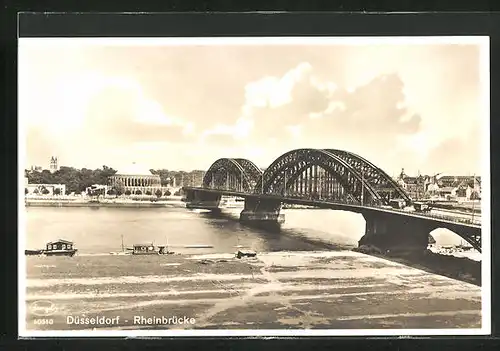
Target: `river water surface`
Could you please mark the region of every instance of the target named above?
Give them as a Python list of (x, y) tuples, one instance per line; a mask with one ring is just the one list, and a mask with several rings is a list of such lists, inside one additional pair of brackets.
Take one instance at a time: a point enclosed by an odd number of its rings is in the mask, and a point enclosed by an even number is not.
[[(235, 251), (235, 246), (240, 245), (259, 251), (310, 250), (325, 248), (331, 246), (354, 247), (363, 233), (365, 224), (361, 216), (353, 213), (324, 210), (285, 210), (286, 222), (283, 226), (281, 233), (272, 233), (244, 226), (234, 219), (241, 210), (228, 210), (220, 216), (214, 216), (207, 212), (192, 211), (181, 208), (141, 208), (137, 209), (117, 208), (72, 208), (28, 207), (27, 212), (27, 233), (26, 242), (27, 248), (43, 248), (47, 242), (59, 238), (73, 241), (81, 254), (98, 254), (121, 250), (121, 236), (126, 246), (142, 243), (169, 244), (176, 252), (187, 253), (226, 253)], [(198, 245), (213, 245), (211, 249), (186, 249), (181, 246)], [(313, 242), (319, 239), (323, 242)]]
[[(27, 207), (26, 249), (42, 249), (47, 242), (60, 238), (73, 241), (81, 254), (98, 254), (121, 250), (122, 236), (125, 246), (142, 243), (169, 244), (176, 252), (187, 253), (225, 253), (234, 251), (235, 246), (240, 245), (259, 251), (310, 250), (355, 247), (365, 231), (365, 221), (361, 215), (343, 211), (321, 210), (306, 210), (294, 209), (282, 210), (286, 217), (281, 233), (271, 233), (241, 225), (236, 219), (241, 209), (227, 209), (219, 217), (206, 212), (191, 211), (184, 208), (76, 208)], [(434, 235), (438, 243), (449, 244), (460, 243), (460, 238), (452, 233), (444, 230), (441, 234), (438, 229)], [(182, 246), (197, 245), (213, 245), (211, 249), (187, 249)]]

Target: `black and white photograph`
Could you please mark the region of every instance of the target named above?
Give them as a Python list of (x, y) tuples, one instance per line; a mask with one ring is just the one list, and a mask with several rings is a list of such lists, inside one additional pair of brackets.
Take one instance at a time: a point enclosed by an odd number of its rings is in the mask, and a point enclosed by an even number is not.
[(483, 335), (490, 334), (490, 107), (489, 38), (480, 36), (340, 37), (223, 37), (117, 38), (54, 37), (20, 38), (18, 43), (19, 209), (19, 335), (24, 337), (93, 336), (254, 336)]

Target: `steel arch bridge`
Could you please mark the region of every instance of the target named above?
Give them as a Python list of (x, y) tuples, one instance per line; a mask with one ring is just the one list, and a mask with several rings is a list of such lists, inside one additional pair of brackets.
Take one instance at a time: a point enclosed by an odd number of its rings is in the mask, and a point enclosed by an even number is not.
[(207, 187), (213, 189), (220, 189), (247, 192), (253, 192), (256, 186), (262, 180), (263, 171), (252, 162), (246, 159), (238, 158), (221, 158), (214, 162), (205, 174), (203, 181), (203, 187)]
[(390, 199), (399, 198), (410, 204), (411, 200), (403, 188), (398, 185), (393, 179), (382, 170), (365, 159), (353, 153), (341, 150), (331, 149), (296, 149), (284, 154), (277, 159), (263, 172), (251, 161), (244, 159), (225, 158), (215, 161), (204, 176), (203, 186), (207, 188), (238, 191), (257, 194), (272, 195), (330, 201), (344, 201), (350, 203), (372, 205), (383, 205), (388, 204)]

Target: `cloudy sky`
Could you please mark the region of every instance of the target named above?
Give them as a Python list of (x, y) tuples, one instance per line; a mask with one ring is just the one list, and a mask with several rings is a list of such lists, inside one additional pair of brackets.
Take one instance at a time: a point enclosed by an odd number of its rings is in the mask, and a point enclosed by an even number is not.
[(19, 43), (19, 117), (26, 142), (25, 164), (47, 166), (51, 155), (58, 156), (61, 165), (95, 168), (107, 165), (119, 170), (134, 162), (153, 168), (179, 170), (208, 169), (212, 162), (221, 157), (244, 157), (264, 168), (284, 152), (297, 148), (334, 148), (352, 151), (368, 159), (391, 175), (397, 174), (404, 167), (407, 173), (429, 173), (479, 174), (481, 170), (481, 144), (484, 119), (483, 86), (480, 65), (481, 47), (475, 44), (382, 44), (351, 45), (347, 42), (327, 44), (233, 45), (182, 45), (164, 42), (161, 46), (127, 42), (115, 46), (107, 42), (82, 42), (75, 39), (21, 39)]

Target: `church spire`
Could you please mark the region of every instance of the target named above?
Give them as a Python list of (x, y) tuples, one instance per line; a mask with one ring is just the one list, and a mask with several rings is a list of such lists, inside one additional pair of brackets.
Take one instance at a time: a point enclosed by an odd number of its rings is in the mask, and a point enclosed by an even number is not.
[(406, 178), (406, 175), (404, 171), (404, 168), (402, 168), (399, 178), (402, 179)]

